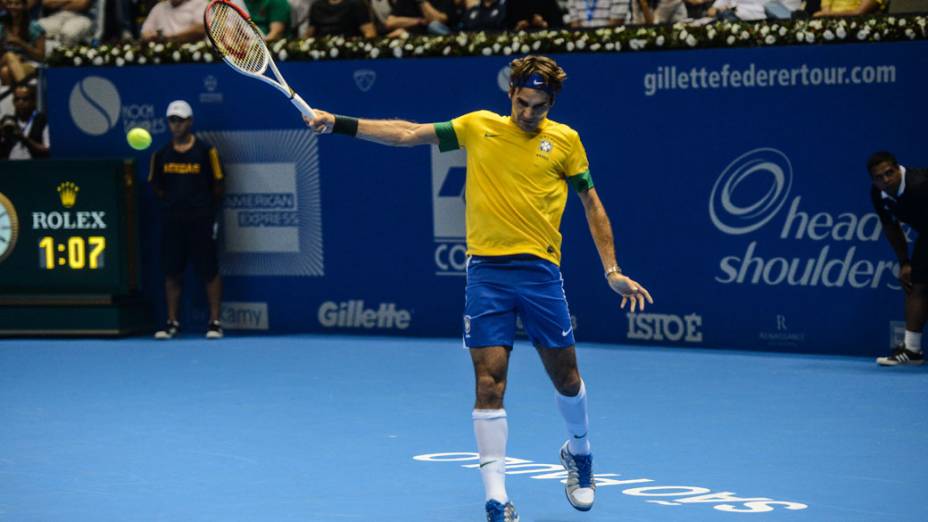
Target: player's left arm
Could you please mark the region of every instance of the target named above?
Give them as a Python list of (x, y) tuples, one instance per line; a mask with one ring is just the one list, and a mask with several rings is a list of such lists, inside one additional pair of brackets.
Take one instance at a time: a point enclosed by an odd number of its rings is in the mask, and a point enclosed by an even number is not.
[(604, 207), (595, 189), (591, 186), (583, 190), (577, 191), (583, 205), (590, 232), (598, 251), (607, 281), (611, 289), (622, 296), (620, 307), (624, 308), (626, 302), (630, 302), (630, 311), (643, 310), (646, 302), (653, 305), (653, 300), (647, 289), (624, 274), (616, 261), (613, 232), (610, 220)]

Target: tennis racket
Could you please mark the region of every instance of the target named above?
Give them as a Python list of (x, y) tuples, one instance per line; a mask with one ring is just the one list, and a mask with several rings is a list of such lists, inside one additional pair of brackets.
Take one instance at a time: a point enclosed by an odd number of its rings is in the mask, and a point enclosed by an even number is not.
[[(301, 113), (313, 119), (317, 117), (309, 105), (287, 84), (273, 60), (261, 33), (248, 14), (226, 0), (211, 0), (204, 12), (204, 24), (206, 33), (213, 46), (227, 64), (240, 74), (260, 80), (274, 87), (286, 96)], [(265, 75), (269, 67), (276, 80)]]

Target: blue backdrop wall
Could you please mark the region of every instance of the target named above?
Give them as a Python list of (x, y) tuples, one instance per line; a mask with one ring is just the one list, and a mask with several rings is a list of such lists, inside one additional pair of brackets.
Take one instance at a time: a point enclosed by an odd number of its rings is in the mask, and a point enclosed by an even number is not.
[[(577, 197), (571, 196), (562, 226), (566, 288), (579, 340), (862, 354), (881, 353), (902, 329), (902, 295), (895, 276), (899, 268), (868, 202), (869, 179), (863, 163), (872, 150), (890, 149), (907, 165), (928, 165), (924, 128), (928, 117), (928, 43), (898, 43), (556, 56), (570, 76), (550, 116), (578, 130), (589, 154), (594, 181), (614, 224), (621, 266), (650, 289), (657, 302), (643, 314), (627, 314), (607, 286)], [(134, 156), (140, 180), (147, 177), (148, 155), (128, 149), (124, 132), (135, 125), (151, 128), (157, 148), (169, 141), (164, 112), (169, 101), (182, 97), (193, 104), (197, 133), (218, 146), (228, 171), (228, 190), (221, 218), (226, 327), (281, 332), (354, 332), (426, 336), (460, 336), (464, 278), (463, 153), (440, 154), (432, 148), (395, 149), (338, 136), (313, 137), (289, 102), (270, 88), (217, 64), (122, 68), (55, 68), (48, 75), (51, 133), (55, 157)], [(284, 63), (281, 71), (310, 104), (336, 113), (431, 122), (483, 108), (507, 114), (506, 57)], [(142, 248), (146, 291), (161, 319), (158, 206), (147, 190), (143, 195)], [(186, 307), (185, 322), (206, 324), (199, 288)]]

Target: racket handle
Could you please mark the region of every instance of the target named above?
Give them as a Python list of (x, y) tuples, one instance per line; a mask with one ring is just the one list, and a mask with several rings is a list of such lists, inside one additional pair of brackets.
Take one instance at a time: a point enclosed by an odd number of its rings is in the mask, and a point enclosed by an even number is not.
[(309, 106), (298, 94), (294, 92), (291, 101), (292, 103), (302, 114), (307, 116), (312, 119), (317, 118), (314, 112)]

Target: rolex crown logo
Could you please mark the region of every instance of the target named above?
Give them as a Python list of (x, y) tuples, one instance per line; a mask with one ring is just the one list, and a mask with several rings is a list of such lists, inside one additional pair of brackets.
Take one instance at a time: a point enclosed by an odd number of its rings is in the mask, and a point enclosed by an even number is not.
[(70, 208), (74, 206), (76, 202), (77, 194), (79, 191), (79, 187), (74, 183), (70, 181), (62, 182), (57, 188), (62, 205), (66, 208)]

